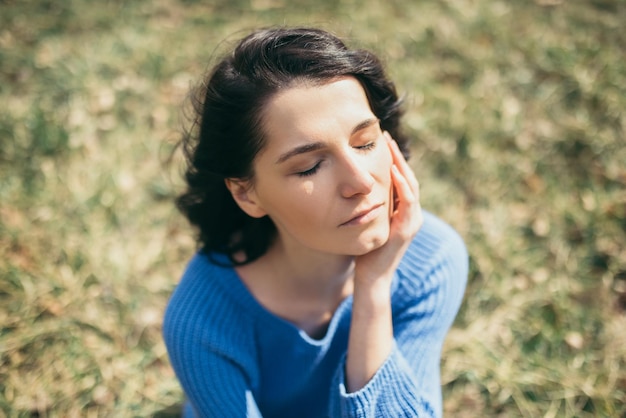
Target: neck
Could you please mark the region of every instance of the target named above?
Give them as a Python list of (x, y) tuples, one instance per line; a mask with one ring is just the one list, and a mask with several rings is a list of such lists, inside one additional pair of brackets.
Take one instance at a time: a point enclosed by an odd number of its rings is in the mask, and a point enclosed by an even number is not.
[(277, 315), (293, 323), (314, 338), (322, 337), (330, 320), (338, 305), (353, 292), (354, 257), (316, 252), (298, 245), (290, 245), (278, 239), (265, 255), (251, 263), (237, 268), (237, 272), (250, 291), (265, 308)]
[(268, 252), (266, 258), (268, 265), (283, 288), (288, 289), (295, 293), (312, 297), (320, 297), (336, 295), (337, 291), (344, 288), (347, 282), (351, 281), (354, 271), (354, 257), (343, 255), (328, 254), (315, 251), (295, 245), (287, 245), (278, 239)]

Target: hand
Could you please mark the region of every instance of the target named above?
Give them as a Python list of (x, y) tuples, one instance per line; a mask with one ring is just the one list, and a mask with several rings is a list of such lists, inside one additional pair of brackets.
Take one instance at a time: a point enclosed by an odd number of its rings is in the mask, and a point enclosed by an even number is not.
[(401, 153), (397, 144), (385, 130), (384, 134), (391, 152), (392, 158), (391, 177), (393, 188), (395, 192), (395, 202), (389, 202), (393, 208), (390, 218), (390, 232), (388, 241), (380, 248), (356, 258), (355, 273), (355, 284), (362, 281), (375, 281), (382, 278), (387, 278), (390, 284), (394, 272), (398, 266), (403, 255), (413, 238), (419, 230), (423, 222), (423, 218), (420, 203), (419, 184), (412, 170)]

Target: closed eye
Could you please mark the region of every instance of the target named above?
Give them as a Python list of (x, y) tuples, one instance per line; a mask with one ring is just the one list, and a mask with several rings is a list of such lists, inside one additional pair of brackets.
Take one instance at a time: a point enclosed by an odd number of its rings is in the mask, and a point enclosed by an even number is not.
[(371, 142), (364, 145), (355, 147), (356, 149), (364, 151), (368, 151), (376, 147), (376, 142)]
[(295, 174), (301, 177), (305, 177), (310, 176), (316, 173), (318, 170), (322, 162), (323, 161), (318, 161), (313, 167), (309, 169), (304, 171), (298, 172)]

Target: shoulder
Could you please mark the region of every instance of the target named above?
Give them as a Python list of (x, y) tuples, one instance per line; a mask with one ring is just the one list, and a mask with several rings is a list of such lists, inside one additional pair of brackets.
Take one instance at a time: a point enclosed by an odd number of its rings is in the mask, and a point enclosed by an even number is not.
[(462, 238), (452, 227), (434, 215), (425, 211), (423, 225), (405, 253), (398, 269), (398, 288), (400, 295), (407, 299), (422, 298), (437, 295), (445, 298), (449, 303), (458, 304), (464, 292), (468, 273), (468, 255), (466, 247)]
[(421, 271), (432, 269), (443, 263), (451, 263), (460, 268), (467, 268), (468, 256), (467, 250), (464, 242), (460, 235), (449, 225), (431, 213), (424, 211), (424, 221), (420, 230), (411, 243), (404, 256), (400, 268), (401, 271), (408, 271), (412, 270)]
[(211, 261), (206, 255), (198, 253), (190, 260), (180, 281), (169, 300), (165, 313), (163, 324), (163, 334), (166, 345), (171, 356), (179, 355), (185, 357), (189, 354), (189, 350), (196, 350), (200, 347), (233, 360), (240, 355), (239, 350), (249, 345), (244, 339), (245, 335), (252, 335), (241, 328), (254, 326), (251, 316), (237, 296), (237, 284), (236, 275), (232, 267), (219, 265)]
[(211, 262), (206, 255), (198, 253), (188, 263), (180, 281), (176, 287), (169, 301), (165, 316), (166, 325), (175, 322), (178, 326), (182, 322), (186, 323), (195, 318), (205, 317), (212, 314), (211, 310), (222, 306), (222, 297), (223, 290), (220, 282), (228, 276), (228, 270)]

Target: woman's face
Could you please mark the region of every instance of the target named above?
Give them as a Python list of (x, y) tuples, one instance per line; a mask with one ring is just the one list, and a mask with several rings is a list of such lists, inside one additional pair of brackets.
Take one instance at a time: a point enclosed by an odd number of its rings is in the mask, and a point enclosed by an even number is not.
[(391, 195), (391, 180), (390, 173), (392, 158), (378, 120), (370, 108), (365, 92), (358, 81), (350, 76), (321, 85), (300, 84), (279, 93), (270, 100), (263, 115), (266, 144), (254, 161), (255, 178), (245, 197), (258, 209), (254, 216), (267, 214), (277, 226), (279, 240), (287, 247), (300, 246), (326, 253), (346, 255), (361, 255), (379, 247), (387, 241), (389, 234), (389, 219)]

